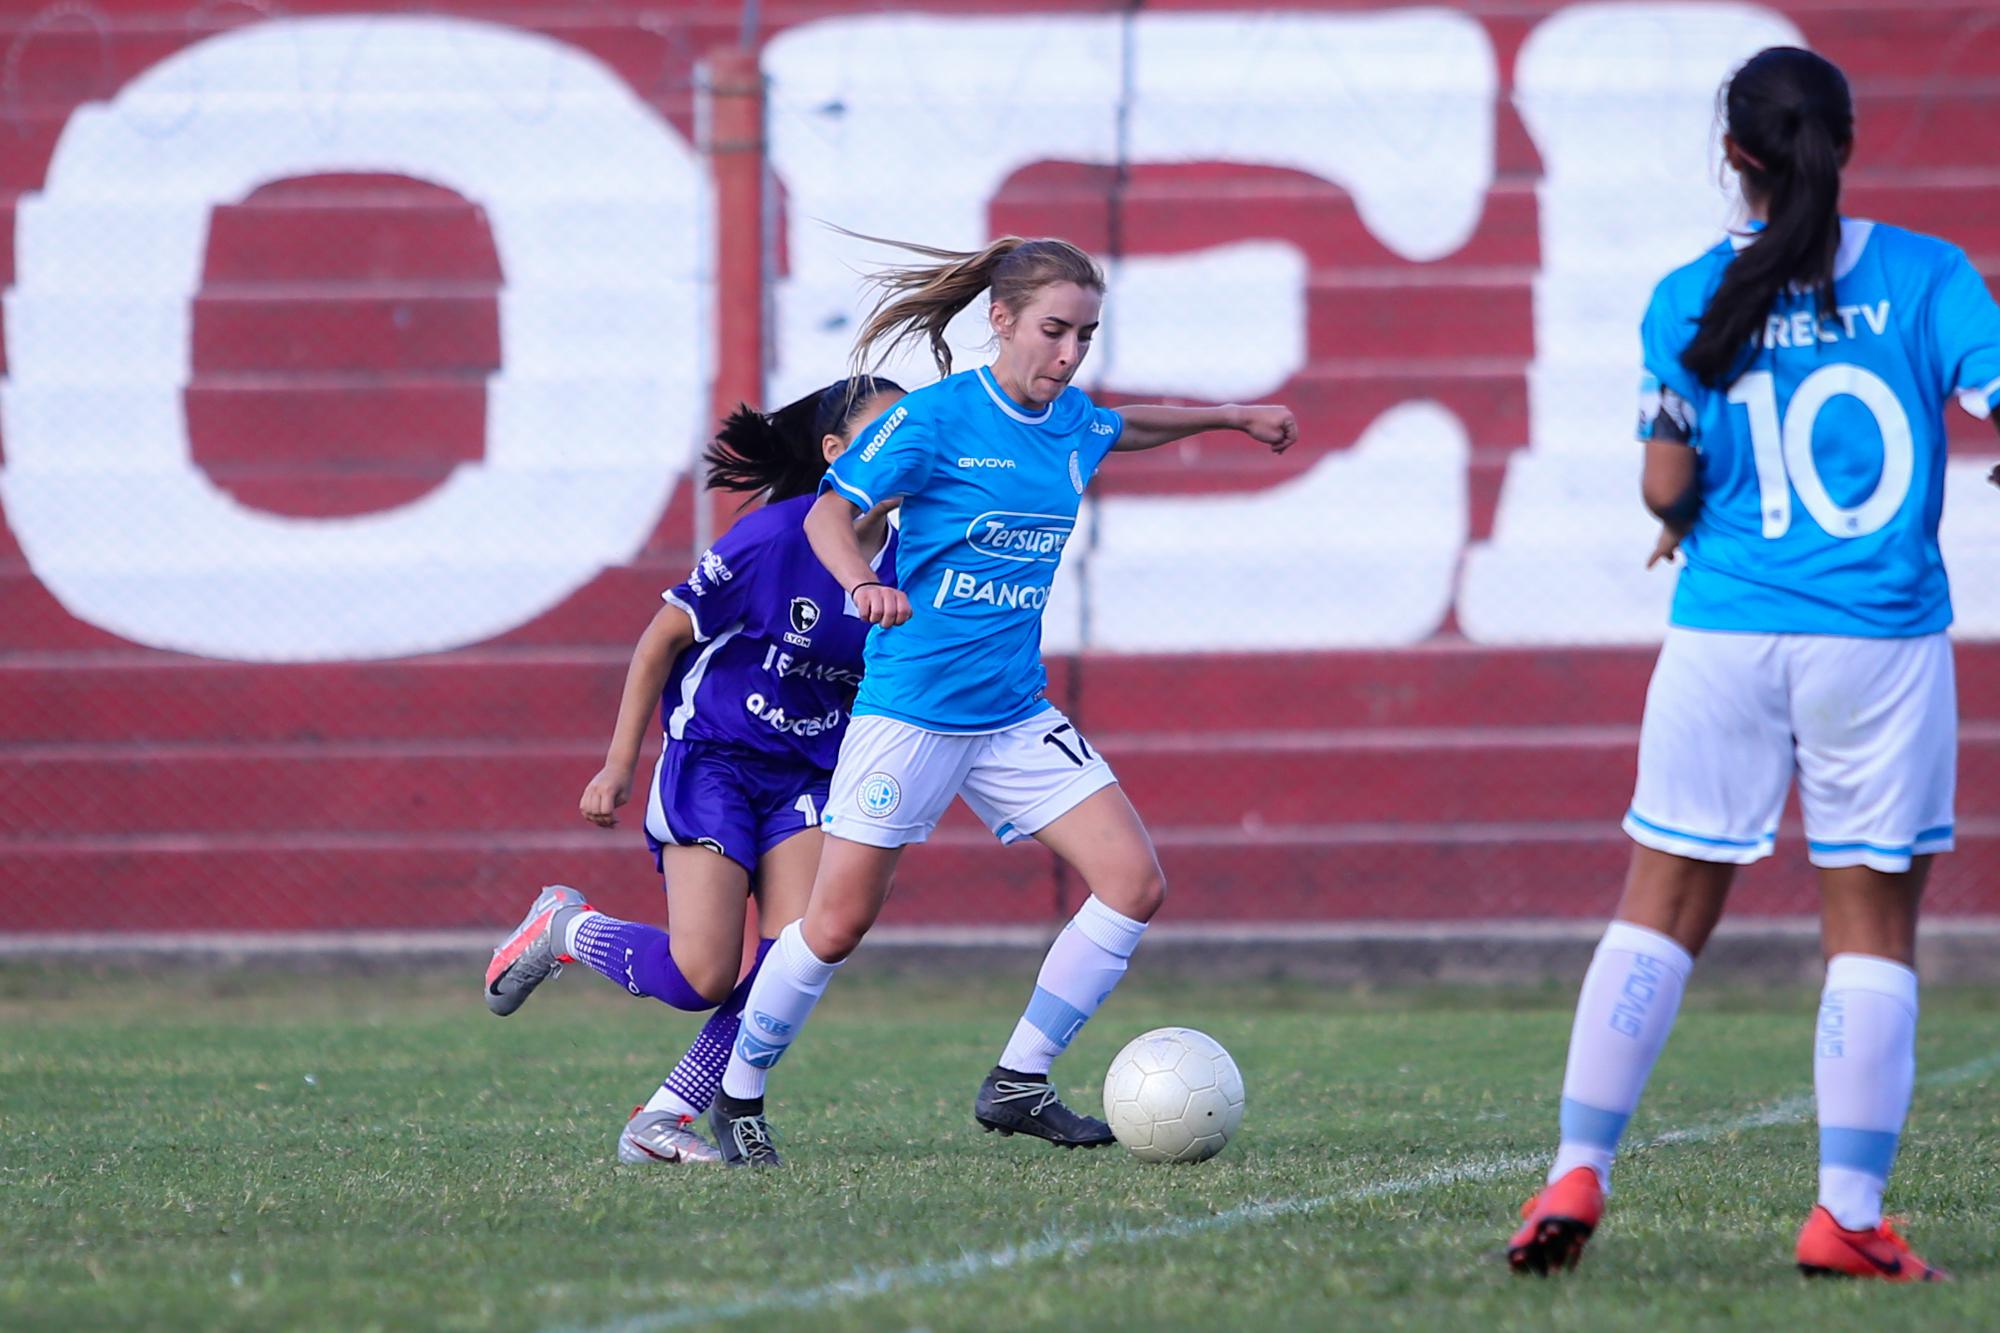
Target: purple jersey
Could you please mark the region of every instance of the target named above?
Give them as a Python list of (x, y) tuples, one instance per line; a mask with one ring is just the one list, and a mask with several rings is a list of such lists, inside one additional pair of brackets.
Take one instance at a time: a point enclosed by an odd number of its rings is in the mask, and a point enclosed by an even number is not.
[[(830, 771), (835, 766), (849, 711), (863, 671), (863, 649), (869, 627), (812, 551), (802, 524), (816, 497), (808, 495), (766, 506), (742, 518), (702, 556), (687, 580), (662, 595), (692, 619), (697, 640), (675, 662), (662, 696), (662, 725), (671, 740), (734, 745)], [(894, 584), (894, 530), (874, 563), (881, 581)]]

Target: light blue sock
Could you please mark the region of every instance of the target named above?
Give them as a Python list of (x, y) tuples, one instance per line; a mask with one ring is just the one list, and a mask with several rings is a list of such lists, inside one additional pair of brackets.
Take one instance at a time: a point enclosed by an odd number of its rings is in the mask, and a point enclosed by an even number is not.
[(1819, 1201), (1842, 1227), (1852, 1230), (1872, 1229), (1881, 1223), (1883, 1193), (1892, 1170), (1915, 1079), (1914, 1041), (1918, 1016), (1918, 982), (1913, 970), (1889, 959), (1857, 954), (1839, 954), (1829, 962), (1817, 1023), (1814, 1066), (1820, 1142)]
[(800, 923), (795, 922), (781, 932), (758, 971), (747, 998), (737, 1038), (722, 1080), (722, 1092), (732, 1099), (750, 1100), (762, 1097), (768, 1073), (789, 1048), (825, 990), (839, 964), (821, 961), (805, 942)]
[(1607, 1191), (1616, 1148), (1675, 1021), (1692, 958), (1677, 942), (1657, 931), (1615, 920), (1607, 929), (1595, 953), (1580, 994), (1570, 1043), (1560, 1114), (1561, 1142), (1547, 1178), (1552, 1183), (1581, 1165), (1593, 1167)]
[(1016, 1073), (1043, 1075), (1120, 981), (1147, 925), (1116, 912), (1092, 895), (1086, 901), (1050, 947), (1028, 1005), (999, 1060), (1000, 1067)]

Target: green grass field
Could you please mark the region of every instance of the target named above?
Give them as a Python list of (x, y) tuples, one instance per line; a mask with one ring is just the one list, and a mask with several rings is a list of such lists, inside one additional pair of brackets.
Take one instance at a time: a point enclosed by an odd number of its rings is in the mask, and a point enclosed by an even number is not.
[(1234, 1050), (1250, 1090), (1245, 1129), (1220, 1158), (1198, 1167), (1146, 1167), (1116, 1150), (1071, 1154), (976, 1132), (968, 1099), (1012, 1023), (1028, 977), (958, 983), (868, 978), (864, 954), (779, 1073), (770, 1110), (791, 1165), (772, 1173), (616, 1166), (613, 1135), (696, 1025), (573, 972), (505, 1023), (486, 1014), (468, 977), (94, 976), (73, 971), (0, 969), (0, 1327), (639, 1329), (1329, 1328), (1997, 1328), (2000, 1316), (2000, 994), (1936, 992), (1926, 997), (1917, 1104), (1891, 1199), (1922, 1251), (1960, 1275), (1945, 1289), (1802, 1282), (1790, 1264), (1790, 1238), (1813, 1194), (1808, 993), (1695, 993), (1634, 1126), (1611, 1212), (1580, 1272), (1553, 1283), (1514, 1279), (1494, 1257), (1550, 1143), (1571, 996), (1553, 991), (1349, 994), (1308, 989), (1147, 987), (1141, 969), (1057, 1068), (1080, 1105), (1093, 1105), (1101, 1071), (1124, 1039), (1163, 1022), (1201, 1026)]

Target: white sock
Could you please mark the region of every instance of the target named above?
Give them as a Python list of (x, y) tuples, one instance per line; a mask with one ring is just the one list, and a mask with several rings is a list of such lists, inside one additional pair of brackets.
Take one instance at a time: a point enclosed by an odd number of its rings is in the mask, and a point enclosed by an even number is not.
[(680, 1095), (662, 1084), (642, 1107), (646, 1113), (665, 1112), (678, 1116), (694, 1119), (702, 1115), (706, 1108), (694, 1108)]
[(1606, 1190), (1618, 1143), (1674, 1023), (1693, 959), (1680, 944), (1661, 933), (1623, 921), (1613, 921), (1601, 940), (1584, 980), (1574, 1021), (1561, 1102), (1561, 1143), (1547, 1178), (1552, 1183), (1581, 1165), (1593, 1167)]
[(744, 1006), (741, 1028), (722, 1081), (723, 1093), (738, 1099), (761, 1098), (769, 1070), (781, 1058), (812, 1011), (840, 964), (821, 961), (805, 942), (799, 921), (783, 929), (759, 970)]
[(1830, 959), (1818, 1017), (1814, 1065), (1820, 1144), (1819, 1201), (1844, 1229), (1872, 1229), (1882, 1222), (1881, 1202), (1908, 1110), (1915, 1076), (1914, 1042), (1918, 1016), (1918, 981), (1913, 969), (1888, 959), (1860, 954), (1840, 954)]
[(1053, 1062), (1117, 985), (1147, 926), (1110, 908), (1093, 895), (1083, 905), (1050, 947), (1030, 1001), (1000, 1058), (1000, 1067), (1020, 1073), (1047, 1074)]
[(577, 957), (577, 934), (581, 926), (603, 914), (593, 910), (571, 911), (568, 921), (563, 923), (563, 953), (571, 957)]

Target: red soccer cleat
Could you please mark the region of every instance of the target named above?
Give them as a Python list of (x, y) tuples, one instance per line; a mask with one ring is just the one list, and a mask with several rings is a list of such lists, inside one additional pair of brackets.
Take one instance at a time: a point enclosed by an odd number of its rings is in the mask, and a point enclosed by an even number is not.
[(1595, 1169), (1580, 1165), (1551, 1183), (1522, 1206), (1523, 1225), (1510, 1241), (1506, 1255), (1514, 1272), (1546, 1276), (1558, 1270), (1573, 1269), (1603, 1213), (1605, 1196)]
[(1886, 1219), (1874, 1229), (1850, 1230), (1843, 1228), (1823, 1205), (1815, 1205), (1801, 1229), (1795, 1249), (1799, 1269), (1805, 1276), (1840, 1276), (1896, 1282), (1950, 1282), (1949, 1275), (1916, 1255), (1895, 1228), (1894, 1220)]

